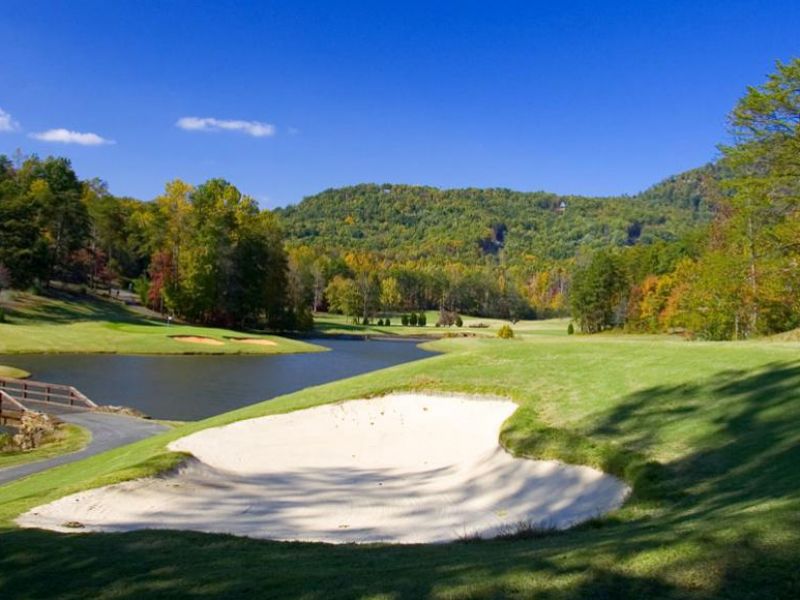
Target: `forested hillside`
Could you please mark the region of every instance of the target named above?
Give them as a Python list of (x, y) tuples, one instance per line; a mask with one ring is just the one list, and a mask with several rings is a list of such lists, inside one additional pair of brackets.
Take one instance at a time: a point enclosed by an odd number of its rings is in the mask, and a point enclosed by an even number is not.
[(279, 211), (288, 240), (295, 245), (307, 245), (320, 250), (369, 251), (393, 260), (418, 260), (440, 264), (454, 261), (473, 265), (502, 252), (507, 264), (537, 263), (541, 266), (573, 257), (580, 251), (590, 251), (611, 246), (618, 247), (674, 240), (710, 220), (718, 188), (719, 168), (708, 166), (670, 178), (635, 196), (606, 198), (564, 196), (543, 192), (526, 193), (503, 189), (440, 189), (420, 186), (367, 184), (325, 191)]

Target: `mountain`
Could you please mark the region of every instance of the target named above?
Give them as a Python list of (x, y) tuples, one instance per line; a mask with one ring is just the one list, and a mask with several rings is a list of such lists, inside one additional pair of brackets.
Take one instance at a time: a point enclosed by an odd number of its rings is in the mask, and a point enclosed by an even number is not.
[(439, 189), (434, 187), (386, 184), (366, 184), (327, 190), (305, 199), (297, 205), (278, 210), (287, 239), (293, 245), (307, 245), (322, 251), (367, 250), (394, 260), (453, 261), (472, 263), (503, 252), (507, 262), (530, 259), (551, 262), (572, 258), (581, 248), (592, 249), (674, 240), (711, 219), (720, 176), (717, 166), (709, 165), (670, 178), (634, 196), (604, 197), (565, 196), (544, 192), (518, 192), (507, 189)]

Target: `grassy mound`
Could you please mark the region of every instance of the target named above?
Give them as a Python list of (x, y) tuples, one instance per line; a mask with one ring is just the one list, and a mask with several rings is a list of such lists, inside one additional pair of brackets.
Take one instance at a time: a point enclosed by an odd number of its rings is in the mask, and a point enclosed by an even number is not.
[(32, 375), (27, 371), (15, 367), (4, 365), (0, 365), (0, 377), (12, 378), (17, 379), (25, 379), (30, 377)]

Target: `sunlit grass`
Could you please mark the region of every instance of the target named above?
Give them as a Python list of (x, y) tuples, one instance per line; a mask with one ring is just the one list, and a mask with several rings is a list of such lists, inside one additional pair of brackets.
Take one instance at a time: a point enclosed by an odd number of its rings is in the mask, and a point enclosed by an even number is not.
[[(251, 337), (272, 341), (275, 345), (264, 346), (237, 343), (229, 339), (243, 334), (225, 329), (172, 324), (143, 317), (120, 304), (95, 298), (69, 296), (62, 294), (57, 297), (45, 297), (16, 292), (14, 301), (7, 311), (7, 323), (0, 323), (0, 354), (31, 353), (113, 353), (136, 354), (275, 354), (320, 351), (320, 347), (300, 341), (273, 335), (246, 334)], [(208, 337), (220, 343), (213, 345), (175, 341), (174, 336)]]
[[(43, 443), (40, 447), (26, 451), (16, 450), (0, 451), (0, 468), (12, 467), (27, 463), (43, 460), (64, 454), (75, 452), (84, 448), (91, 441), (91, 433), (87, 430), (74, 424), (60, 424), (53, 435)], [(0, 447), (3, 441), (0, 437)]]
[[(446, 354), (309, 389), (199, 422), (187, 424), (148, 440), (0, 487), (0, 519), (8, 528), (0, 534), (0, 595), (120, 598), (186, 596), (227, 597), (258, 594), (298, 598), (487, 598), (510, 597), (581, 598), (789, 598), (800, 588), (796, 565), (800, 559), (800, 364), (795, 347), (767, 342), (699, 343), (649, 337), (530, 335), (508, 340), (493, 338), (444, 339), (426, 344)], [(519, 456), (552, 458), (600, 467), (633, 483), (634, 497), (619, 511), (568, 532), (509, 540), (422, 546), (335, 546), (277, 543), (183, 532), (142, 532), (119, 535), (63, 535), (14, 529), (10, 522), (19, 512), (73, 491), (171, 468), (182, 457), (164, 450), (168, 441), (205, 427), (352, 398), (379, 395), (399, 388), (504, 395), (521, 405), (499, 433), (503, 445)], [(79, 576), (90, 567), (92, 578)]]

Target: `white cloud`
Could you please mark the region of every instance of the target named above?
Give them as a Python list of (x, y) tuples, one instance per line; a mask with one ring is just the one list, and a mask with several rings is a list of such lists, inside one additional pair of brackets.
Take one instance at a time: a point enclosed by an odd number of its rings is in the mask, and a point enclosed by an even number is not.
[(43, 132), (29, 134), (30, 137), (41, 141), (92, 146), (112, 144), (116, 143), (112, 140), (108, 140), (92, 132), (85, 133), (72, 131), (62, 128), (48, 130)]
[(19, 123), (13, 120), (10, 114), (6, 112), (0, 107), (0, 132), (11, 132), (15, 131), (19, 129)]
[(204, 118), (194, 117), (183, 117), (176, 122), (176, 126), (187, 131), (237, 131), (255, 137), (267, 137), (275, 135), (276, 129), (274, 125), (256, 121), (230, 120), (224, 120), (208, 117)]

